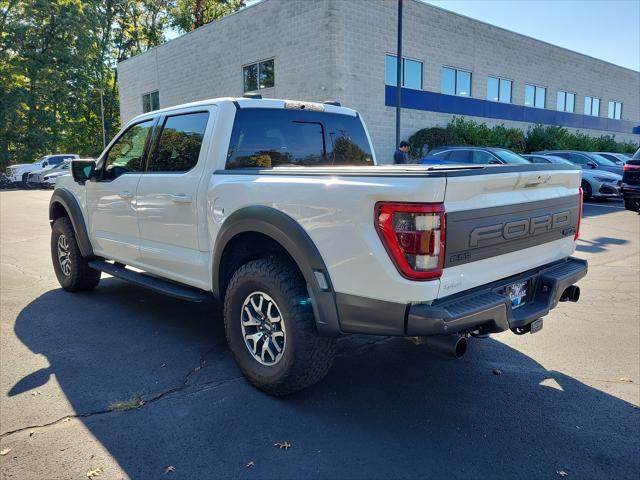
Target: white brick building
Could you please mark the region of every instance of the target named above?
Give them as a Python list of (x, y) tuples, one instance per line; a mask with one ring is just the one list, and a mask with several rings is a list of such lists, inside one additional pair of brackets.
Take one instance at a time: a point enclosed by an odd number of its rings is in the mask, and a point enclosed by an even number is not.
[[(367, 122), (379, 162), (390, 163), (395, 141), (395, 86), (395, 80), (385, 80), (396, 49), (397, 4), (395, 0), (265, 0), (121, 63), (118, 67), (122, 122), (143, 112), (143, 105), (165, 107), (186, 102), (222, 96), (240, 96), (255, 83), (245, 84), (245, 74), (251, 78), (252, 65), (261, 62), (263, 73), (273, 64), (274, 76), (266, 75), (265, 88), (258, 90), (263, 96), (314, 101), (336, 100), (359, 111)], [(638, 142), (640, 138), (640, 73), (428, 5), (415, 0), (404, 0), (403, 56), (407, 73), (402, 94), (402, 137), (406, 138), (421, 128), (447, 124), (454, 115), (463, 115), (488, 124), (500, 123), (525, 129), (533, 123), (560, 125), (593, 135), (614, 134), (616, 139)], [(488, 82), (501, 88), (501, 94), (488, 90)], [(488, 100), (495, 93), (502, 102)], [(450, 75), (458, 84), (446, 82)], [(525, 101), (541, 108), (525, 106)]]

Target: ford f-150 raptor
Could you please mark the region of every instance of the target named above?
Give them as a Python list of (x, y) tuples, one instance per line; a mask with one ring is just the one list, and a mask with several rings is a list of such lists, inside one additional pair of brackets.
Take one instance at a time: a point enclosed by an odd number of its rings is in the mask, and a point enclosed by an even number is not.
[(184, 300), (201, 301), (211, 295), (223, 303), (226, 337), (237, 364), (251, 383), (274, 396), (288, 394), (320, 381), (331, 366), (337, 336), (351, 333), (419, 337), (432, 348), (459, 358), (465, 351), (467, 338), (510, 330), (519, 334), (539, 331), (544, 316), (561, 301), (577, 301), (580, 289), (574, 284), (587, 273), (587, 262), (572, 257), (580, 225), (581, 208), (580, 169), (570, 165), (377, 165), (366, 129), (358, 113), (335, 102), (317, 103), (255, 98), (223, 98), (177, 106), (140, 115), (129, 122), (96, 161), (73, 160), (71, 176), (59, 178), (50, 202), (51, 250), (55, 273), (62, 287), (72, 292), (96, 288), (102, 272)]

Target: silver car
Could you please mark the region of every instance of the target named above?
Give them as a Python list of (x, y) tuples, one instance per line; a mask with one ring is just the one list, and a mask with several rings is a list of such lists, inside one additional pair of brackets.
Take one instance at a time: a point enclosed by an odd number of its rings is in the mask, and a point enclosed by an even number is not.
[(51, 168), (40, 169), (30, 173), (27, 179), (27, 186), (32, 187), (49, 187), (52, 185), (50, 183), (45, 181), (45, 177), (53, 176), (57, 176), (60, 174), (69, 173), (70, 164), (70, 160), (66, 160), (61, 163), (55, 167)]
[[(602, 170), (587, 168), (582, 170), (582, 184), (584, 199), (595, 198), (620, 198), (622, 194), (621, 190), (622, 176), (617, 174)], [(565, 163), (575, 165), (575, 164), (563, 158), (551, 155), (533, 154), (522, 155), (533, 163)]]

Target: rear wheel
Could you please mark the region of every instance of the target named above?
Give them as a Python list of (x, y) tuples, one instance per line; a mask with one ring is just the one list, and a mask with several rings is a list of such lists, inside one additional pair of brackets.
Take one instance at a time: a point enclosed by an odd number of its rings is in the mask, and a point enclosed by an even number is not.
[(73, 292), (90, 290), (96, 287), (100, 280), (101, 272), (90, 268), (87, 261), (82, 255), (76, 240), (75, 234), (71, 220), (67, 217), (61, 217), (55, 221), (52, 228), (51, 245), (51, 253), (55, 274), (60, 284), (65, 290)]
[(251, 261), (238, 269), (232, 277), (225, 295), (224, 318), (227, 341), (237, 363), (243, 373), (254, 386), (272, 395), (286, 395), (303, 389), (321, 380), (329, 371), (335, 352), (335, 339), (318, 335), (315, 324), (315, 317), (309, 301), (305, 282), (297, 269), (285, 259), (275, 257)]
[(592, 190), (591, 185), (587, 182), (583, 180), (582, 182), (583, 196), (583, 200), (587, 200), (591, 199), (592, 195)]

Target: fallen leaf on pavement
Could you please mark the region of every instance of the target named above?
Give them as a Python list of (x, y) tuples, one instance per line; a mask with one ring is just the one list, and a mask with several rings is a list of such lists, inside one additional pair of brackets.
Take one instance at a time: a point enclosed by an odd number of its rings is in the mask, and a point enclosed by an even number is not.
[(170, 465), (165, 468), (165, 474), (171, 473), (176, 471), (175, 467), (171, 465)]
[(569, 476), (567, 475), (569, 474), (565, 471), (563, 470), (559, 470), (555, 472), (557, 473), (557, 474), (563, 477)]
[(502, 370), (498, 369), (494, 369), (493, 372), (494, 375), (500, 375), (504, 372)]
[(274, 444), (274, 446), (276, 446), (280, 448), (280, 449), (284, 449), (287, 450), (292, 447), (292, 445), (286, 441), (282, 442), (279, 442)]
[(619, 379), (620, 382), (627, 383), (633, 383), (633, 382), (630, 378), (624, 377), (623, 377)]
[(3, 456), (7, 455), (10, 451), (11, 453), (11, 448), (6, 448), (2, 450), (0, 450), (0, 455)]
[(89, 479), (93, 479), (93, 478), (98, 476), (102, 473), (102, 469), (100, 466), (99, 468), (92, 470), (87, 471), (86, 475)]
[(29, 437), (33, 436), (35, 434), (35, 430), (34, 432), (33, 430), (29, 432)]
[(248, 462), (245, 466), (245, 468), (250, 468), (255, 466), (255, 465), (254, 461), (252, 461)]
[(37, 390), (38, 391), (31, 392), (31, 395), (35, 396), (37, 395), (41, 395), (41, 392)]

